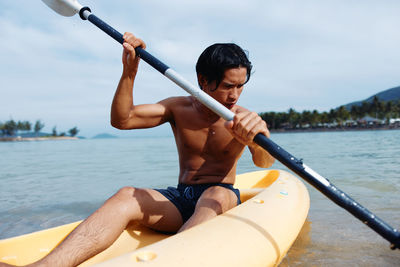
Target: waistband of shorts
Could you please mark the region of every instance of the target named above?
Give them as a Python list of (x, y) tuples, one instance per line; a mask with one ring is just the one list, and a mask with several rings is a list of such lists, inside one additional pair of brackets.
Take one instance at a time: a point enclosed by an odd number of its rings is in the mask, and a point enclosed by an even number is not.
[(194, 184), (189, 184), (179, 183), (177, 187), (179, 188), (194, 187), (208, 187), (215, 186), (232, 187), (233, 189), (233, 184), (223, 183), (210, 183)]

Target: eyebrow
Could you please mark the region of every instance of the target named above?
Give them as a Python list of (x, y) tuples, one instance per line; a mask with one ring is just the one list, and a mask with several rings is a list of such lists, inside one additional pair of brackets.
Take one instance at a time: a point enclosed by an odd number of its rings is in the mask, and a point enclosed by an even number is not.
[[(235, 83), (223, 82), (222, 83), (222, 84), (229, 87), (230, 86), (235, 86), (236, 84)], [(238, 84), (239, 88), (240, 87), (244, 86), (245, 83), (241, 84)]]

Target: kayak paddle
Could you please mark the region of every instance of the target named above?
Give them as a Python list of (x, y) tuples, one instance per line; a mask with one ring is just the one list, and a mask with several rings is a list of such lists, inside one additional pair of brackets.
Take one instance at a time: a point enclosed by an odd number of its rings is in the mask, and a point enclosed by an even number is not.
[[(263, 148), (283, 164), (301, 177), (334, 202), (349, 212), (391, 243), (391, 249), (400, 249), (400, 233), (395, 229), (361, 205), (335, 186), (327, 179), (323, 177), (310, 168), (300, 160), (296, 158), (262, 134), (257, 134), (253, 141)], [(235, 114), (199, 88), (193, 85), (172, 69), (143, 49), (139, 47), (135, 49), (138, 56), (161, 73), (193, 96), (210, 109), (221, 117), (228, 121), (233, 120)], [(76, 0), (41, 0), (47, 5), (56, 12), (64, 16), (73, 16), (78, 12), (82, 20), (88, 20), (121, 44), (124, 42), (123, 35), (114, 29), (106, 23), (91, 13), (90, 8), (79, 4)]]

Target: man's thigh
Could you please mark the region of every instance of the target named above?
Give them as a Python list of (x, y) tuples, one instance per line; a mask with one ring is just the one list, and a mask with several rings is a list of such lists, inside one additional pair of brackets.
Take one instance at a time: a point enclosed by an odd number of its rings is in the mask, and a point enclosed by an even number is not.
[(183, 223), (181, 215), (179, 211), (174, 204), (159, 192), (155, 190), (151, 189), (135, 189), (135, 197), (139, 204), (140, 209), (143, 215), (142, 224), (159, 231), (171, 232), (175, 232), (179, 230)]
[(195, 213), (200, 211), (202, 209), (210, 209), (214, 211), (218, 215), (223, 213), (232, 208), (236, 206), (238, 202), (238, 198), (234, 192), (231, 189), (220, 186), (212, 186), (203, 192), (196, 205)]

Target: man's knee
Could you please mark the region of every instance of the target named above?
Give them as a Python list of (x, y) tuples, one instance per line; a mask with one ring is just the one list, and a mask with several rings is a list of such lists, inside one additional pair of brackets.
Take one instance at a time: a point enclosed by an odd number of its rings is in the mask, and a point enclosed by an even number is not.
[(136, 188), (128, 186), (125, 186), (118, 190), (116, 194), (112, 197), (118, 198), (116, 199), (126, 200), (130, 199), (135, 196), (134, 195), (136, 190)]
[(127, 186), (120, 189), (112, 198), (118, 203), (117, 205), (120, 213), (127, 216), (131, 220), (146, 223), (149, 219), (149, 215), (154, 207), (155, 206), (151, 204), (156, 202), (153, 197), (148, 190), (144, 189)]
[(127, 216), (131, 220), (137, 220), (141, 218), (140, 202), (137, 197), (141, 190), (133, 187), (127, 186), (118, 190), (117, 193), (112, 196), (110, 200), (115, 209), (123, 216)]
[(136, 188), (127, 186), (125, 187), (123, 187), (116, 192), (110, 199), (111, 203), (113, 203), (113, 205), (116, 205), (122, 209), (127, 208), (136, 202), (135, 200)]

